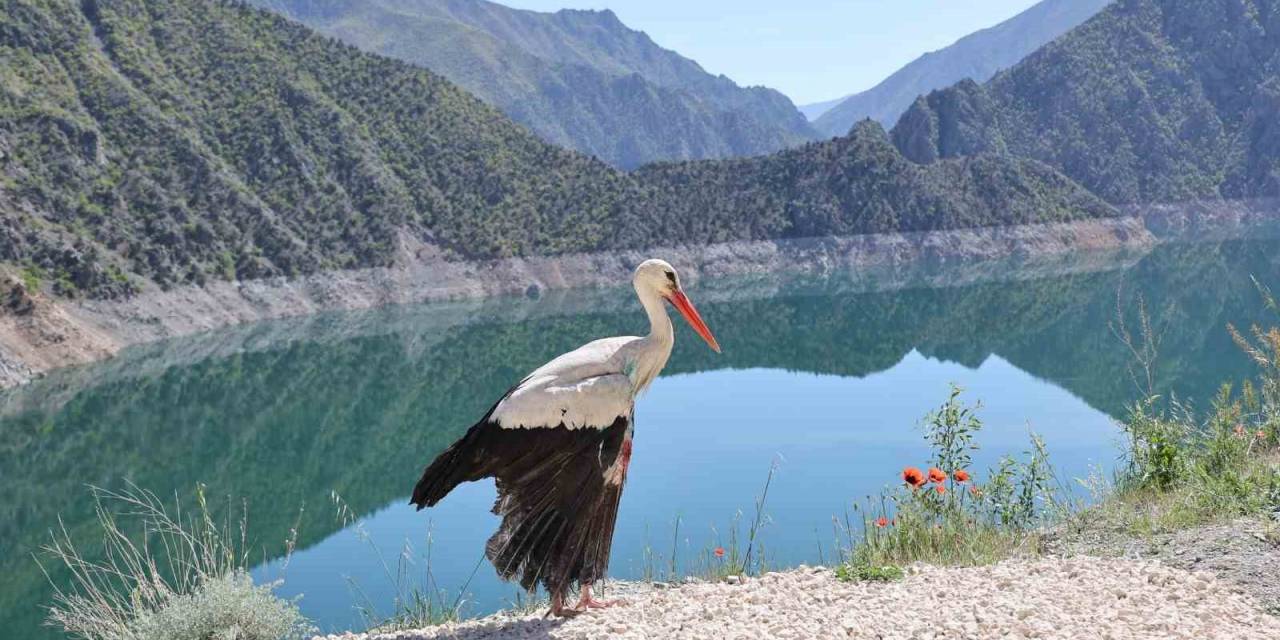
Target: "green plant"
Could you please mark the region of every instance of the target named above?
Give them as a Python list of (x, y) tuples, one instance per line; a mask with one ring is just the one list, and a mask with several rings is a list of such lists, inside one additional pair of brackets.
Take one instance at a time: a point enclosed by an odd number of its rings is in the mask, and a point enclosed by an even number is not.
[(978, 448), (974, 439), (983, 426), (977, 412), (980, 405), (966, 406), (961, 401), (962, 390), (954, 386), (945, 403), (925, 419), (925, 437), (932, 447), (931, 461), (937, 465), (925, 471), (911, 466), (903, 470), (903, 487), (868, 499), (865, 505), (852, 507), (863, 516), (857, 526), (846, 513), (844, 529), (849, 543), (840, 575), (853, 578), (874, 568), (924, 561), (939, 564), (981, 564), (1036, 548), (1038, 541), (1033, 529), (1055, 513), (1057, 486), (1043, 441), (1032, 433), (1032, 447), (1025, 462), (1006, 456), (996, 468), (988, 471), (986, 484), (980, 484), (969, 469), (970, 452)]
[(869, 565), (852, 565), (846, 564), (836, 568), (836, 578), (843, 581), (864, 581), (887, 582), (900, 580), (905, 576), (901, 567), (894, 565), (873, 566)]
[[(929, 414), (925, 420), (924, 427), (926, 440), (930, 443), (936, 468), (947, 470), (962, 470), (969, 469), (971, 465), (970, 451), (977, 450), (972, 439), (983, 426), (976, 413), (982, 408), (980, 402), (971, 407), (961, 404), (958, 400), (963, 390), (958, 386), (953, 384), (947, 401), (937, 410)], [(952, 489), (955, 485), (954, 478), (950, 477)]]
[[(1275, 326), (1265, 329), (1255, 325), (1251, 327), (1248, 336), (1229, 323), (1228, 330), (1237, 346), (1259, 367), (1259, 381), (1255, 388), (1251, 383), (1245, 387), (1244, 400), (1247, 407), (1254, 410), (1257, 416), (1257, 421), (1275, 437), (1280, 429), (1280, 327)], [(1280, 306), (1271, 290), (1255, 278), (1254, 283), (1262, 298), (1266, 308), (1280, 316)]]
[(93, 487), (98, 525), (102, 531), (101, 550), (104, 560), (90, 560), (63, 526), (44, 550), (70, 571), (70, 587), (54, 583), (55, 595), (49, 610), (49, 622), (73, 636), (90, 640), (281, 640), (305, 637), (314, 631), (293, 603), (274, 596), (271, 585), (255, 586), (248, 575), (249, 550), (246, 518), (233, 527), (229, 519), (220, 523), (214, 520), (201, 488), (197, 489), (198, 512), (184, 516), (177, 502), (171, 512), (155, 494), (132, 485), (119, 492)]
[(284, 640), (309, 637), (312, 630), (303, 620), (295, 604), (276, 597), (272, 591), (273, 585), (255, 585), (248, 574), (238, 570), (230, 574), (204, 580), (193, 593), (173, 596), (163, 607), (140, 615), (132, 624), (133, 630), (130, 640)]
[(761, 536), (763, 529), (770, 521), (765, 508), (769, 491), (780, 464), (776, 458), (771, 464), (760, 494), (755, 499), (752, 519), (744, 535), (740, 534), (743, 513), (738, 510), (728, 528), (728, 539), (721, 544), (718, 531), (713, 530), (713, 535), (717, 540), (717, 546), (703, 548), (695, 562), (702, 569), (695, 572), (710, 580), (719, 580), (731, 576), (758, 575), (766, 571), (768, 566)]
[(371, 538), (341, 496), (332, 491), (330, 497), (336, 508), (337, 517), (343, 527), (355, 523), (355, 533), (372, 551), (395, 595), (388, 614), (379, 614), (379, 608), (354, 580), (348, 580), (348, 585), (357, 601), (356, 606), (367, 628), (383, 632), (427, 627), (461, 619), (467, 590), (484, 560), (483, 554), (479, 557), (468, 579), (452, 596), (437, 583), (432, 568), (433, 530), (429, 522), (423, 552), (419, 553), (408, 540), (404, 542), (394, 562), (389, 562), (382, 550)]
[(36, 266), (27, 266), (22, 269), (20, 273), (20, 277), (27, 291), (33, 293), (39, 291), (42, 281), (46, 276), (44, 270)]
[(1152, 396), (1132, 405), (1128, 418), (1120, 425), (1130, 440), (1125, 451), (1125, 467), (1122, 484), (1139, 488), (1150, 487), (1163, 490), (1169, 488), (1183, 476), (1188, 463), (1186, 459), (1191, 433), (1187, 423), (1161, 415), (1157, 406), (1160, 398)]
[[(1280, 416), (1280, 329), (1252, 326), (1248, 336), (1229, 324), (1228, 329), (1235, 343), (1259, 366), (1258, 378), (1240, 383), (1238, 392), (1233, 384), (1223, 384), (1204, 417), (1176, 400), (1166, 403), (1152, 394), (1134, 404), (1121, 426), (1129, 437), (1125, 465), (1119, 472), (1114, 493), (1106, 498), (1109, 503), (1092, 511), (1107, 516), (1135, 534), (1186, 527), (1215, 519), (1265, 515), (1280, 506), (1280, 461), (1277, 457)], [(1254, 281), (1267, 308), (1280, 311), (1269, 289)], [(1135, 358), (1149, 350), (1129, 347)]]

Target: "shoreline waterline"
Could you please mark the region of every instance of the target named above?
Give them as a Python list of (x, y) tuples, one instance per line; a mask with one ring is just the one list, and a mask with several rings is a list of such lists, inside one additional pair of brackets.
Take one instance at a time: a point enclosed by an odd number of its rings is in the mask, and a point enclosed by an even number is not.
[[(154, 287), (126, 300), (55, 300), (41, 294), (30, 295), (31, 305), (23, 314), (0, 314), (0, 390), (26, 383), (54, 370), (109, 359), (126, 347), (259, 321), (312, 315), (326, 311), (370, 309), (394, 305), (471, 300), (508, 295), (537, 295), (556, 290), (615, 287), (627, 282), (634, 264), (657, 254), (677, 266), (690, 284), (709, 278), (783, 277), (840, 272), (866, 271), (878, 279), (893, 280), (899, 272), (937, 265), (998, 263), (1006, 271), (1009, 259), (1036, 269), (1038, 264), (1080, 253), (1145, 252), (1160, 242), (1137, 216), (1006, 227), (749, 242), (473, 262), (448, 261), (425, 256), (427, 249), (402, 247), (399, 267), (321, 273), (308, 276), (180, 287), (165, 291)], [(993, 277), (998, 269), (978, 269), (973, 278)]]

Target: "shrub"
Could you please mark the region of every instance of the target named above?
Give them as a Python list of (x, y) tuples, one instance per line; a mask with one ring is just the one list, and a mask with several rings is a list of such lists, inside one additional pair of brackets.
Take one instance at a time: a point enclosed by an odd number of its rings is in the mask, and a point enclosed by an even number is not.
[[(49, 624), (63, 628), (69, 635), (87, 640), (283, 640), (303, 637), (313, 631), (293, 603), (274, 597), (271, 586), (255, 586), (249, 576), (246, 520), (242, 518), (238, 528), (214, 521), (201, 490), (197, 490), (198, 512), (185, 517), (177, 504), (172, 516), (155, 494), (131, 485), (121, 493), (93, 487), (98, 522), (102, 533), (100, 562), (85, 556), (63, 528), (44, 549), (71, 573), (70, 587), (54, 583), (54, 601), (49, 610)], [(137, 527), (122, 526), (120, 516)]]
[(139, 640), (289, 640), (308, 637), (312, 630), (294, 604), (276, 597), (272, 592), (272, 586), (255, 585), (249, 575), (241, 570), (231, 574), (203, 581), (192, 594), (174, 595), (160, 608), (142, 614), (132, 622), (132, 638)]
[(1157, 405), (1159, 398), (1152, 396), (1132, 406), (1127, 420), (1120, 425), (1130, 439), (1125, 454), (1125, 469), (1121, 478), (1124, 485), (1134, 488), (1151, 488), (1167, 490), (1183, 476), (1188, 464), (1187, 454), (1191, 431), (1185, 422), (1160, 415)]
[[(1166, 404), (1153, 394), (1135, 404), (1121, 426), (1130, 438), (1126, 461), (1117, 478), (1117, 504), (1138, 507), (1118, 511), (1128, 528), (1147, 531), (1187, 526), (1214, 519), (1261, 515), (1280, 510), (1280, 452), (1276, 451), (1280, 434), (1280, 328), (1251, 327), (1247, 334), (1230, 325), (1228, 329), (1234, 341), (1259, 368), (1259, 377), (1236, 386), (1223, 384), (1205, 417), (1174, 400)], [(1255, 281), (1268, 309), (1280, 311), (1270, 290)]]

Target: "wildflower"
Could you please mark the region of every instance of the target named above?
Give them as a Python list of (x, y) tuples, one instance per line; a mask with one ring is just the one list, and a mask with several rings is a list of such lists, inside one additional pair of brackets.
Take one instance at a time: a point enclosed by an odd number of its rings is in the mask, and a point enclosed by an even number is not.
[(982, 496), (981, 490), (975, 485), (970, 485), (969, 490), (970, 494), (976, 498)]
[(952, 473), (952, 476), (956, 482), (961, 483), (966, 482), (970, 480), (970, 476), (968, 472), (962, 469), (956, 470)]
[(723, 547), (716, 547), (713, 552), (716, 558), (721, 558), (725, 555), (725, 551)]
[(1266, 439), (1266, 432), (1260, 429), (1255, 434), (1258, 439), (1262, 440)]
[(940, 469), (935, 467), (928, 470), (928, 480), (935, 483), (940, 483), (945, 482), (947, 478), (947, 474)]
[(888, 525), (889, 522), (887, 518), (882, 515), (876, 522), (876, 527), (883, 528)]
[(923, 473), (918, 468), (912, 467), (907, 467), (902, 473), (903, 480), (908, 485), (914, 488), (918, 488), (924, 485), (926, 481)]
[(1245, 430), (1242, 424), (1236, 424), (1234, 431), (1236, 437), (1243, 438), (1245, 434)]
[(935, 491), (939, 494), (945, 494), (946, 490), (946, 489), (945, 485), (941, 484), (937, 484), (936, 486), (935, 484)]

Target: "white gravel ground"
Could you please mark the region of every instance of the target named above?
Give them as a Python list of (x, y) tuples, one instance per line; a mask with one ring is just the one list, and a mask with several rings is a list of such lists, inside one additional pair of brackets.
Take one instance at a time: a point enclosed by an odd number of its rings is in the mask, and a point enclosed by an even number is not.
[(373, 640), (551, 638), (574, 639), (605, 638), (717, 639), (722, 638), (925, 638), (1087, 638), (1110, 639), (1189, 638), (1280, 639), (1280, 619), (1263, 613), (1249, 596), (1206, 573), (1191, 573), (1152, 562), (1078, 557), (1029, 561), (1010, 561), (987, 567), (950, 569), (927, 567), (912, 568), (904, 580), (892, 583), (840, 583), (828, 569), (808, 568), (769, 574), (742, 584), (695, 583), (633, 595), (626, 606), (594, 611), (566, 621), (505, 614), (417, 631), (367, 636), (329, 636)]

